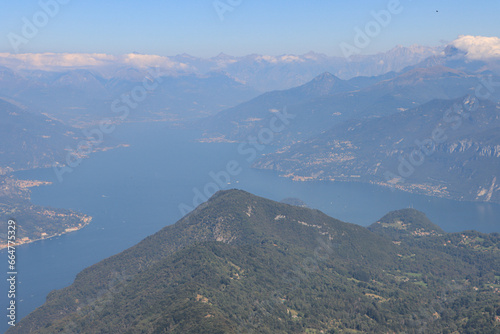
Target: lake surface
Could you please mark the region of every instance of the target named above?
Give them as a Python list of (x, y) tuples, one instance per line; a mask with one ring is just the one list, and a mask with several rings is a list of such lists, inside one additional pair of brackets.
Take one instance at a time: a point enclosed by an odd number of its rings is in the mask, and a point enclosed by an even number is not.
[[(60, 182), (52, 169), (20, 172), (15, 175), (24, 178), (53, 181), (52, 185), (32, 189), (32, 201), (36, 204), (77, 210), (93, 216), (91, 224), (77, 232), (23, 246), (17, 247), (18, 271), (18, 316), (23, 317), (42, 304), (50, 291), (70, 285), (79, 271), (105, 258), (124, 250), (165, 226), (175, 223), (182, 215), (179, 205), (183, 204), (192, 206), (196, 188), (202, 192), (206, 184), (213, 183), (210, 172), (218, 173), (226, 170), (228, 161), (236, 160), (243, 170), (238, 175), (232, 176), (226, 189), (237, 188), (274, 200), (290, 197), (300, 198), (311, 207), (319, 209), (331, 216), (346, 221), (366, 226), (376, 221), (390, 210), (413, 207), (426, 213), (429, 218), (448, 232), (474, 229), (484, 232), (500, 232), (500, 205), (481, 203), (459, 202), (411, 194), (359, 183), (297, 182), (278, 177), (276, 173), (251, 169), (246, 157), (238, 154), (237, 144), (206, 144), (193, 141), (196, 136), (194, 132), (168, 128), (162, 123), (143, 124), (121, 124), (111, 136), (132, 146), (94, 154)], [(2, 281), (0, 287), (6, 301), (7, 283)], [(7, 272), (7, 258), (4, 250), (0, 255)], [(5, 331), (8, 327), (5, 320), (0, 323), (0, 331)]]

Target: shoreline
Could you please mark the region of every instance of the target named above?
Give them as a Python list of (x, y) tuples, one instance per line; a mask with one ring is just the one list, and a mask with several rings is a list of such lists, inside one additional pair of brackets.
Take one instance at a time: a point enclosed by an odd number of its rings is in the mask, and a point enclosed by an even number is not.
[[(31, 201), (31, 188), (43, 186), (50, 186), (53, 182), (30, 179), (19, 178), (12, 174), (5, 176), (0, 188), (0, 198), (6, 198), (6, 203), (13, 202), (9, 204), (6, 204), (7, 212), (1, 212), (7, 218), (12, 218), (18, 222), (16, 241), (12, 246), (16, 247), (18, 246), (52, 238), (83, 229), (92, 221), (93, 217), (81, 212), (65, 209), (59, 209), (34, 205)], [(22, 221), (29, 222), (33, 214), (37, 221), (45, 221), (50, 224), (52, 230), (57, 230), (50, 235), (43, 231), (39, 231), (37, 226), (32, 226), (28, 224), (31, 228), (24, 228), (24, 223), (20, 223), (16, 217), (9, 217), (8, 209), (10, 206), (16, 210), (23, 210), (24, 214), (18, 217)], [(9, 244), (7, 240), (0, 242), (0, 251), (9, 247)], [(24, 236), (18, 235), (21, 231)]]
[(462, 198), (451, 195), (447, 191), (443, 192), (439, 192), (425, 191), (422, 186), (429, 187), (433, 187), (419, 184), (410, 184), (406, 187), (400, 186), (394, 186), (384, 182), (369, 180), (361, 180), (355, 176), (350, 180), (344, 180), (324, 178), (325, 179), (309, 177), (298, 177), (294, 175), (286, 174), (279, 174), (281, 172), (271, 169), (254, 168), (260, 170), (269, 170), (278, 173), (278, 176), (284, 178), (292, 180), (294, 182), (327, 182), (358, 183), (368, 184), (395, 191), (400, 191), (411, 194), (443, 199), (460, 202), (479, 203), (500, 205), (500, 201), (487, 201)]
[[(56, 237), (61, 236), (74, 232), (76, 232), (84, 228), (89, 225), (93, 218), (93, 217), (84, 215), (86, 216), (82, 219), (83, 224), (81, 226), (70, 228), (68, 228), (64, 231), (50, 236), (46, 236), (36, 239), (30, 240), (32, 239), (28, 239), (28, 241), (23, 241), (17, 242), (12, 246), (10, 247), (17, 247), (19, 246), (31, 244), (40, 241), (51, 239)], [(9, 247), (8, 244), (0, 244), (0, 252)], [(22, 240), (25, 238), (21, 239)]]

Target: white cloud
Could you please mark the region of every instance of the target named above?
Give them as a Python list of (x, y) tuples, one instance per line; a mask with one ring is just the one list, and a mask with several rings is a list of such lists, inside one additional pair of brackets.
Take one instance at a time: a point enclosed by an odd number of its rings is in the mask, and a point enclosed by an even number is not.
[(265, 61), (269, 63), (275, 64), (279, 61), (275, 57), (267, 55), (257, 56), (256, 59), (257, 61), (261, 61), (261, 60)]
[(0, 65), (12, 68), (19, 69), (60, 70), (80, 68), (94, 68), (127, 66), (139, 68), (155, 67), (156, 66), (166, 69), (177, 70), (185, 70), (189, 67), (185, 64), (173, 61), (166, 57), (154, 55), (150, 55), (130, 54), (117, 56), (104, 54), (70, 53), (50, 53), (28, 54), (20, 54), (0, 53)]
[(132, 65), (132, 66), (141, 68), (152, 67), (159, 66), (157, 67), (172, 69), (187, 69), (188, 66), (185, 64), (172, 61), (167, 57), (160, 56), (156, 55), (129, 54), (119, 57), (123, 63)]
[(273, 64), (282, 63), (303, 62), (305, 61), (300, 56), (292, 55), (288, 55), (284, 54), (286, 55), (276, 56), (265, 55), (257, 56), (255, 59), (258, 61), (264, 61)]
[(449, 44), (466, 53), (466, 57), (471, 60), (481, 60), (493, 58), (500, 58), (500, 39), (496, 37), (470, 36), (471, 35), (461, 35), (460, 37)]
[(280, 59), (281, 61), (289, 63), (294, 62), (303, 62), (303, 61), (300, 57), (293, 55), (284, 55), (280, 57)]
[(63, 53), (59, 54), (55, 53), (25, 54), (20, 54), (0, 53), (0, 64), (21, 69), (43, 69), (66, 68), (89, 67), (109, 65), (114, 62), (116, 57), (104, 54), (77, 54)]

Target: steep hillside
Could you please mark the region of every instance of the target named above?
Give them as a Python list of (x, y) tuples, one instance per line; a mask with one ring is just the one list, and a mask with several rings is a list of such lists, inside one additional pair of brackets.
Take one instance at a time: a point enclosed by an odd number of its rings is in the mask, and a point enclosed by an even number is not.
[[(82, 271), (70, 287), (50, 293), (45, 304), (8, 331), (8, 333), (301, 333), (349, 333), (356, 332), (373, 333), (402, 332), (408, 333), (479, 330), (483, 333), (493, 333), (499, 328), (495, 316), (500, 313), (500, 296), (491, 289), (496, 283), (495, 273), (500, 270), (498, 237), (489, 238), (490, 247), (485, 253), (467, 249), (463, 253), (449, 254), (444, 251), (431, 252), (427, 249), (400, 242), (393, 242), (362, 227), (341, 222), (314, 210), (271, 201), (237, 190), (220, 192), (175, 224), (167, 227), (131, 248)], [(406, 221), (421, 213), (401, 211), (398, 219)], [(489, 267), (482, 265), (488, 259)], [(448, 248), (458, 248), (453, 243)]]
[[(273, 130), (273, 144), (280, 144), (284, 145), (309, 138), (340, 125), (345, 121), (375, 118), (400, 113), (437, 99), (456, 99), (468, 94), (473, 94), (481, 81), (481, 76), (441, 66), (409, 69), (396, 75), (385, 75), (373, 78), (355, 78), (345, 82), (330, 74), (324, 74), (301, 86), (287, 90), (270, 92), (217, 114), (202, 122), (201, 126), (205, 131), (205, 138), (233, 141), (249, 141), (250, 136), (256, 136), (265, 129)], [(291, 115), (284, 129), (275, 130), (273, 119), (285, 111)], [(496, 92), (495, 96), (500, 96), (500, 92)]]
[(278, 170), (282, 175), (298, 180), (330, 180), (370, 182), (403, 190), (437, 196), (463, 200), (500, 201), (500, 195), (498, 183), (500, 167), (499, 161), (500, 151), (500, 131), (499, 104), (488, 100), (479, 100), (471, 96), (453, 100), (435, 100), (413, 109), (388, 116), (364, 120), (355, 120), (338, 125), (319, 135), (283, 148), (276, 152), (265, 156), (254, 164), (257, 168)]
[(68, 147), (76, 149), (79, 141), (83, 139), (83, 135), (77, 130), (47, 117), (43, 115), (32, 113), (0, 98), (0, 170), (16, 170), (32, 168), (47, 167), (51, 166), (57, 162), (64, 162), (66, 157), (66, 148)]

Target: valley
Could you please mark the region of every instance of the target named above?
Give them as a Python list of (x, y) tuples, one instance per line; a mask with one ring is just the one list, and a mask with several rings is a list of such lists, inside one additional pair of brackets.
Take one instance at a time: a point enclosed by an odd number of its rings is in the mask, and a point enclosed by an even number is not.
[[(84, 53), (0, 53), (0, 254), (7, 256), (8, 221), (16, 220), (16, 307), (17, 325), (0, 323), (0, 330), (15, 333), (491, 333), (500, 331), (500, 72), (497, 37), (462, 35), (438, 46), (400, 46), (372, 55), (353, 55), (349, 59), (312, 52), (296, 54), (231, 56), (222, 52), (214, 57), (150, 55), (127, 51), (122, 54)], [(0, 289), (11, 291), (5, 279)]]

